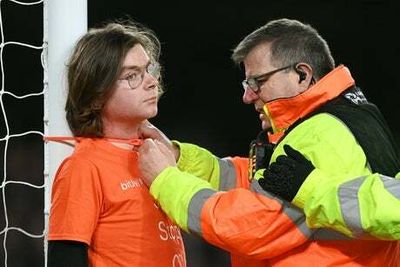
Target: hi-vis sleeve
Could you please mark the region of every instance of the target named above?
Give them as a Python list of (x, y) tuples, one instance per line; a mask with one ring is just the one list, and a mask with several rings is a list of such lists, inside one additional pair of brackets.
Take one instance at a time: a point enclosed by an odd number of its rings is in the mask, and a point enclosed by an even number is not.
[[(187, 143), (181, 143), (177, 141), (173, 141), (180, 149), (180, 157), (177, 165), (180, 170), (189, 173), (210, 183), (213, 189), (224, 191), (239, 187), (249, 188), (248, 173), (248, 158), (239, 157), (229, 158), (231, 157), (219, 158), (215, 156), (207, 150), (196, 145)], [(237, 173), (243, 173), (243, 175), (237, 175)]]
[[(249, 181), (247, 159), (235, 158), (218, 159), (209, 152), (193, 145), (181, 144), (181, 156), (177, 167), (168, 167), (159, 174), (150, 187), (150, 192), (170, 218), (186, 231), (197, 234), (210, 243), (232, 253), (254, 259), (269, 259), (290, 251), (310, 241), (329, 240), (343, 240), (343, 236), (338, 237), (339, 233), (323, 229), (312, 230), (307, 226), (304, 213), (292, 204), (278, 199), (262, 189), (256, 180)], [(320, 114), (300, 124), (294, 129), (277, 145), (271, 158), (272, 162), (280, 155), (284, 153), (282, 146), (286, 143), (308, 156), (317, 167), (332, 175), (346, 174), (361, 175), (369, 174), (364, 153), (349, 130), (333, 116)], [(221, 190), (224, 178), (231, 182), (226, 184), (236, 185), (234, 189), (227, 191)]]
[(210, 243), (235, 254), (245, 255), (255, 259), (268, 259), (286, 252), (306, 242), (311, 238), (313, 231), (306, 227), (304, 213), (289, 203), (281, 201), (263, 190), (255, 179), (250, 185), (250, 189), (238, 188), (226, 192), (213, 190), (209, 183), (188, 173), (180, 171), (177, 167), (168, 167), (156, 178), (150, 188), (150, 192), (159, 202), (165, 212), (184, 230), (198, 235)]
[(304, 194), (301, 187), (298, 195), (302, 194), (305, 196), (304, 200), (296, 203), (299, 207), (303, 208), (307, 218), (307, 224), (311, 227), (328, 227), (341, 232), (349, 236), (357, 238), (369, 238), (373, 237), (381, 239), (392, 240), (400, 240), (400, 180), (382, 175), (376, 174), (361, 176), (345, 182), (339, 183), (316, 168), (309, 176), (306, 180), (312, 181), (308, 184), (313, 184), (312, 180), (318, 181), (319, 185), (322, 183), (327, 186), (313, 186), (312, 194)]

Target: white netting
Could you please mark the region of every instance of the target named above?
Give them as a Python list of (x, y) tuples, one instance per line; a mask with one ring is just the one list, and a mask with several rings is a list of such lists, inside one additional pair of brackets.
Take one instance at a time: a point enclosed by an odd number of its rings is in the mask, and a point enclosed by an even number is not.
[(44, 194), (45, 182), (43, 174), (43, 132), (43, 98), (46, 88), (46, 74), (44, 76), (46, 44), (43, 40), (43, 1), (29, 1), (0, 0), (0, 29), (1, 33), (0, 54), (1, 80), (0, 103), (0, 148), (2, 175), (1, 186), (0, 235), (2, 246), (0, 253), (0, 266), (44, 266), (44, 254), (43, 245), (45, 233), (43, 209), (44, 205)]

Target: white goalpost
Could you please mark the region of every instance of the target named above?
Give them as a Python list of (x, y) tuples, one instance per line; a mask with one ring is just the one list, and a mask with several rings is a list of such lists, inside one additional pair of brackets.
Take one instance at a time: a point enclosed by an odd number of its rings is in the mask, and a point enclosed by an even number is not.
[[(76, 41), (87, 29), (87, 0), (44, 0), (44, 41), (45, 47), (44, 54), (47, 59), (44, 70), (44, 132), (45, 136), (69, 136), (71, 135), (66, 122), (64, 109), (66, 94), (65, 96), (66, 75), (65, 77), (66, 62), (73, 45)], [(50, 199), (52, 180), (61, 161), (71, 152), (71, 148), (63, 144), (54, 142), (47, 142), (45, 145), (45, 167), (44, 171), (45, 185), (45, 203), (44, 207), (45, 219), (45, 234), (47, 234), (47, 229), (50, 204)], [(47, 243), (44, 239), (45, 249), (45, 266), (47, 266)]]
[[(0, 134), (0, 157), (2, 174), (0, 190), (0, 239), (2, 244), (0, 251), (0, 266), (9, 266), (10, 262), (9, 255), (11, 250), (14, 255), (24, 255), (29, 248), (29, 242), (22, 242), (25, 247), (21, 245), (20, 237), (43, 240), (43, 254), (37, 257), (44, 257), (43, 262), (47, 267), (47, 243), (48, 221), (52, 180), (60, 163), (71, 151), (71, 147), (55, 142), (46, 142), (40, 141), (46, 136), (67, 136), (71, 135), (65, 120), (64, 109), (66, 93), (66, 65), (68, 57), (75, 42), (87, 29), (87, 0), (0, 0), (0, 29), (1, 33), (0, 54), (1, 83), (0, 96)], [(12, 68), (4, 63), (11, 49), (21, 49), (41, 52), (40, 63), (43, 68), (43, 88), (39, 91), (24, 88), (23, 93), (7, 83), (6, 75), (12, 76)], [(5, 35), (4, 26), (8, 20), (3, 21), (4, 14), (8, 9), (3, 8), (4, 3), (13, 8), (25, 8), (29, 6), (43, 5), (43, 25), (36, 25), (43, 28), (43, 43), (30, 43), (20, 40), (11, 40)], [(36, 221), (40, 221), (44, 228), (41, 232), (35, 232), (15, 222), (15, 213), (20, 210), (13, 209), (16, 205), (10, 205), (9, 201), (21, 196), (13, 197), (11, 192), (15, 193), (15, 187), (24, 187), (24, 190), (41, 190), (43, 202), (28, 204), (44, 206), (44, 213), (34, 215)], [(22, 144), (23, 149), (16, 151), (11, 151), (16, 148), (10, 143), (32, 136), (43, 143), (43, 177), (39, 179), (29, 179), (30, 173), (26, 173), (23, 178), (10, 173), (9, 165), (23, 170), (25, 166), (17, 166), (20, 162), (18, 153), (26, 154), (26, 147)], [(12, 126), (12, 116), (9, 110), (11, 104), (6, 104), (7, 100), (12, 103), (20, 102), (41, 97), (43, 106), (36, 106), (35, 110), (23, 109), (19, 113), (43, 114), (43, 122), (42, 127), (22, 131), (16, 130)], [(13, 58), (13, 62), (24, 66), (25, 56)], [(24, 68), (25, 74), (20, 78), (28, 78), (30, 71)], [(35, 154), (35, 158), (41, 156)], [(18, 73), (13, 75), (19, 77)], [(38, 180), (43, 182), (38, 184)]]

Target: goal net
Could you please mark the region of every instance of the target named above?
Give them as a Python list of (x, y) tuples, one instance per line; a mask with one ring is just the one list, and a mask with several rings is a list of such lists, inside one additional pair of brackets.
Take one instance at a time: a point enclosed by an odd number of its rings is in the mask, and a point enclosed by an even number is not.
[(0, 30), (1, 34), (0, 53), (1, 86), (0, 93), (0, 166), (1, 172), (0, 194), (0, 266), (46, 266), (47, 223), (50, 206), (50, 196), (52, 181), (56, 170), (62, 159), (71, 152), (71, 148), (63, 144), (43, 141), (43, 136), (70, 135), (64, 117), (65, 87), (65, 70), (67, 57), (75, 41), (87, 28), (87, 0), (50, 0), (30, 1), (0, 0)]

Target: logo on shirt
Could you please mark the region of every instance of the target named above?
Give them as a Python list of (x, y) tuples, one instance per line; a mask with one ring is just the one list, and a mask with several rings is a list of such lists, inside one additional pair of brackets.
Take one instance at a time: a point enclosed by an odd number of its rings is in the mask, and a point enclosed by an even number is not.
[(133, 178), (135, 179), (131, 179), (121, 182), (120, 185), (122, 190), (125, 191), (129, 189), (132, 189), (140, 187), (144, 185), (144, 183), (141, 179), (137, 178)]

